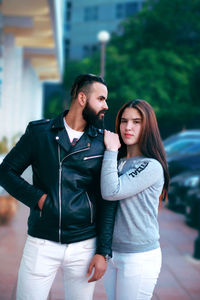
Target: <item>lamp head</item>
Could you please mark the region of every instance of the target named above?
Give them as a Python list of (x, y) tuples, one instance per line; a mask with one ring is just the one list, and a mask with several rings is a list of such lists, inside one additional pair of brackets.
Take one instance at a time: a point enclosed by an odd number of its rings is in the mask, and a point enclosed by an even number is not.
[(98, 40), (102, 43), (105, 43), (109, 41), (110, 37), (110, 33), (106, 31), (100, 31), (97, 36)]

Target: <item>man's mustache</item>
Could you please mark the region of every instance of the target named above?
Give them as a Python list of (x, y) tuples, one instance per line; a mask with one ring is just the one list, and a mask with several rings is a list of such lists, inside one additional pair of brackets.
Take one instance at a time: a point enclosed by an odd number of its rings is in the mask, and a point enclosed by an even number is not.
[(104, 114), (108, 111), (106, 110), (102, 110), (98, 112), (97, 116), (99, 116), (102, 112)]

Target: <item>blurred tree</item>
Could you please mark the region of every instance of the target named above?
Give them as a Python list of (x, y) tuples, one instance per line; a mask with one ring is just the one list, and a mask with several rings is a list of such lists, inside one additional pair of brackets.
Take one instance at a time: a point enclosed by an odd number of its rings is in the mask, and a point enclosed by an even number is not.
[[(184, 127), (199, 127), (200, 109), (200, 54), (200, 0), (175, 0), (171, 1), (165, 0), (149, 0), (142, 11), (137, 15), (126, 20), (121, 25), (118, 34), (113, 34), (112, 41), (107, 45), (106, 62), (106, 79), (109, 89), (109, 96), (108, 103), (110, 107), (108, 114), (107, 126), (113, 129), (114, 120), (117, 112), (121, 105), (127, 101), (136, 98), (140, 98), (149, 101), (154, 108), (157, 115), (159, 124), (163, 137), (175, 131), (180, 130)], [(70, 82), (69, 78), (73, 78), (80, 73), (87, 72), (99, 73), (99, 53), (94, 56), (75, 63), (73, 62), (69, 63), (66, 68), (66, 83)]]
[(46, 108), (44, 117), (47, 118), (53, 118), (64, 110), (65, 106), (64, 99), (63, 99), (61, 94), (59, 93), (53, 93), (48, 101), (47, 106)]
[(70, 89), (77, 75), (84, 73), (89, 73), (98, 74), (99, 72), (99, 65), (98, 67), (99, 62), (99, 58), (98, 54), (96, 54), (92, 56), (94, 57), (89, 58), (87, 57), (80, 61), (66, 61), (66, 64), (64, 76), (64, 84), (67, 91), (67, 99), (69, 102), (70, 98)]

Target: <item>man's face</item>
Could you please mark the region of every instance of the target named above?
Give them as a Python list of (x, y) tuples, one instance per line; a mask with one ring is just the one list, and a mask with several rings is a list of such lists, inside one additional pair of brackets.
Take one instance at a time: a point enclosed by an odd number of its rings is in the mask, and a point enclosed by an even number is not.
[(86, 104), (82, 112), (83, 117), (86, 122), (91, 124), (98, 128), (103, 128), (104, 126), (104, 116), (106, 111), (108, 110), (108, 106), (106, 102), (108, 92), (107, 89), (105, 85), (98, 82), (96, 82), (91, 85), (89, 93)]

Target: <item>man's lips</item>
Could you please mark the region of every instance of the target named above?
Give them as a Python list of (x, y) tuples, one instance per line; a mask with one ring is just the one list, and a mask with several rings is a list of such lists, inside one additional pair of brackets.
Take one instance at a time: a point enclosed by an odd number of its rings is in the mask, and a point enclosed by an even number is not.
[(106, 111), (100, 111), (98, 114), (98, 116), (100, 119), (104, 118)]
[(103, 119), (105, 115), (105, 113), (103, 112), (98, 114), (99, 119)]

